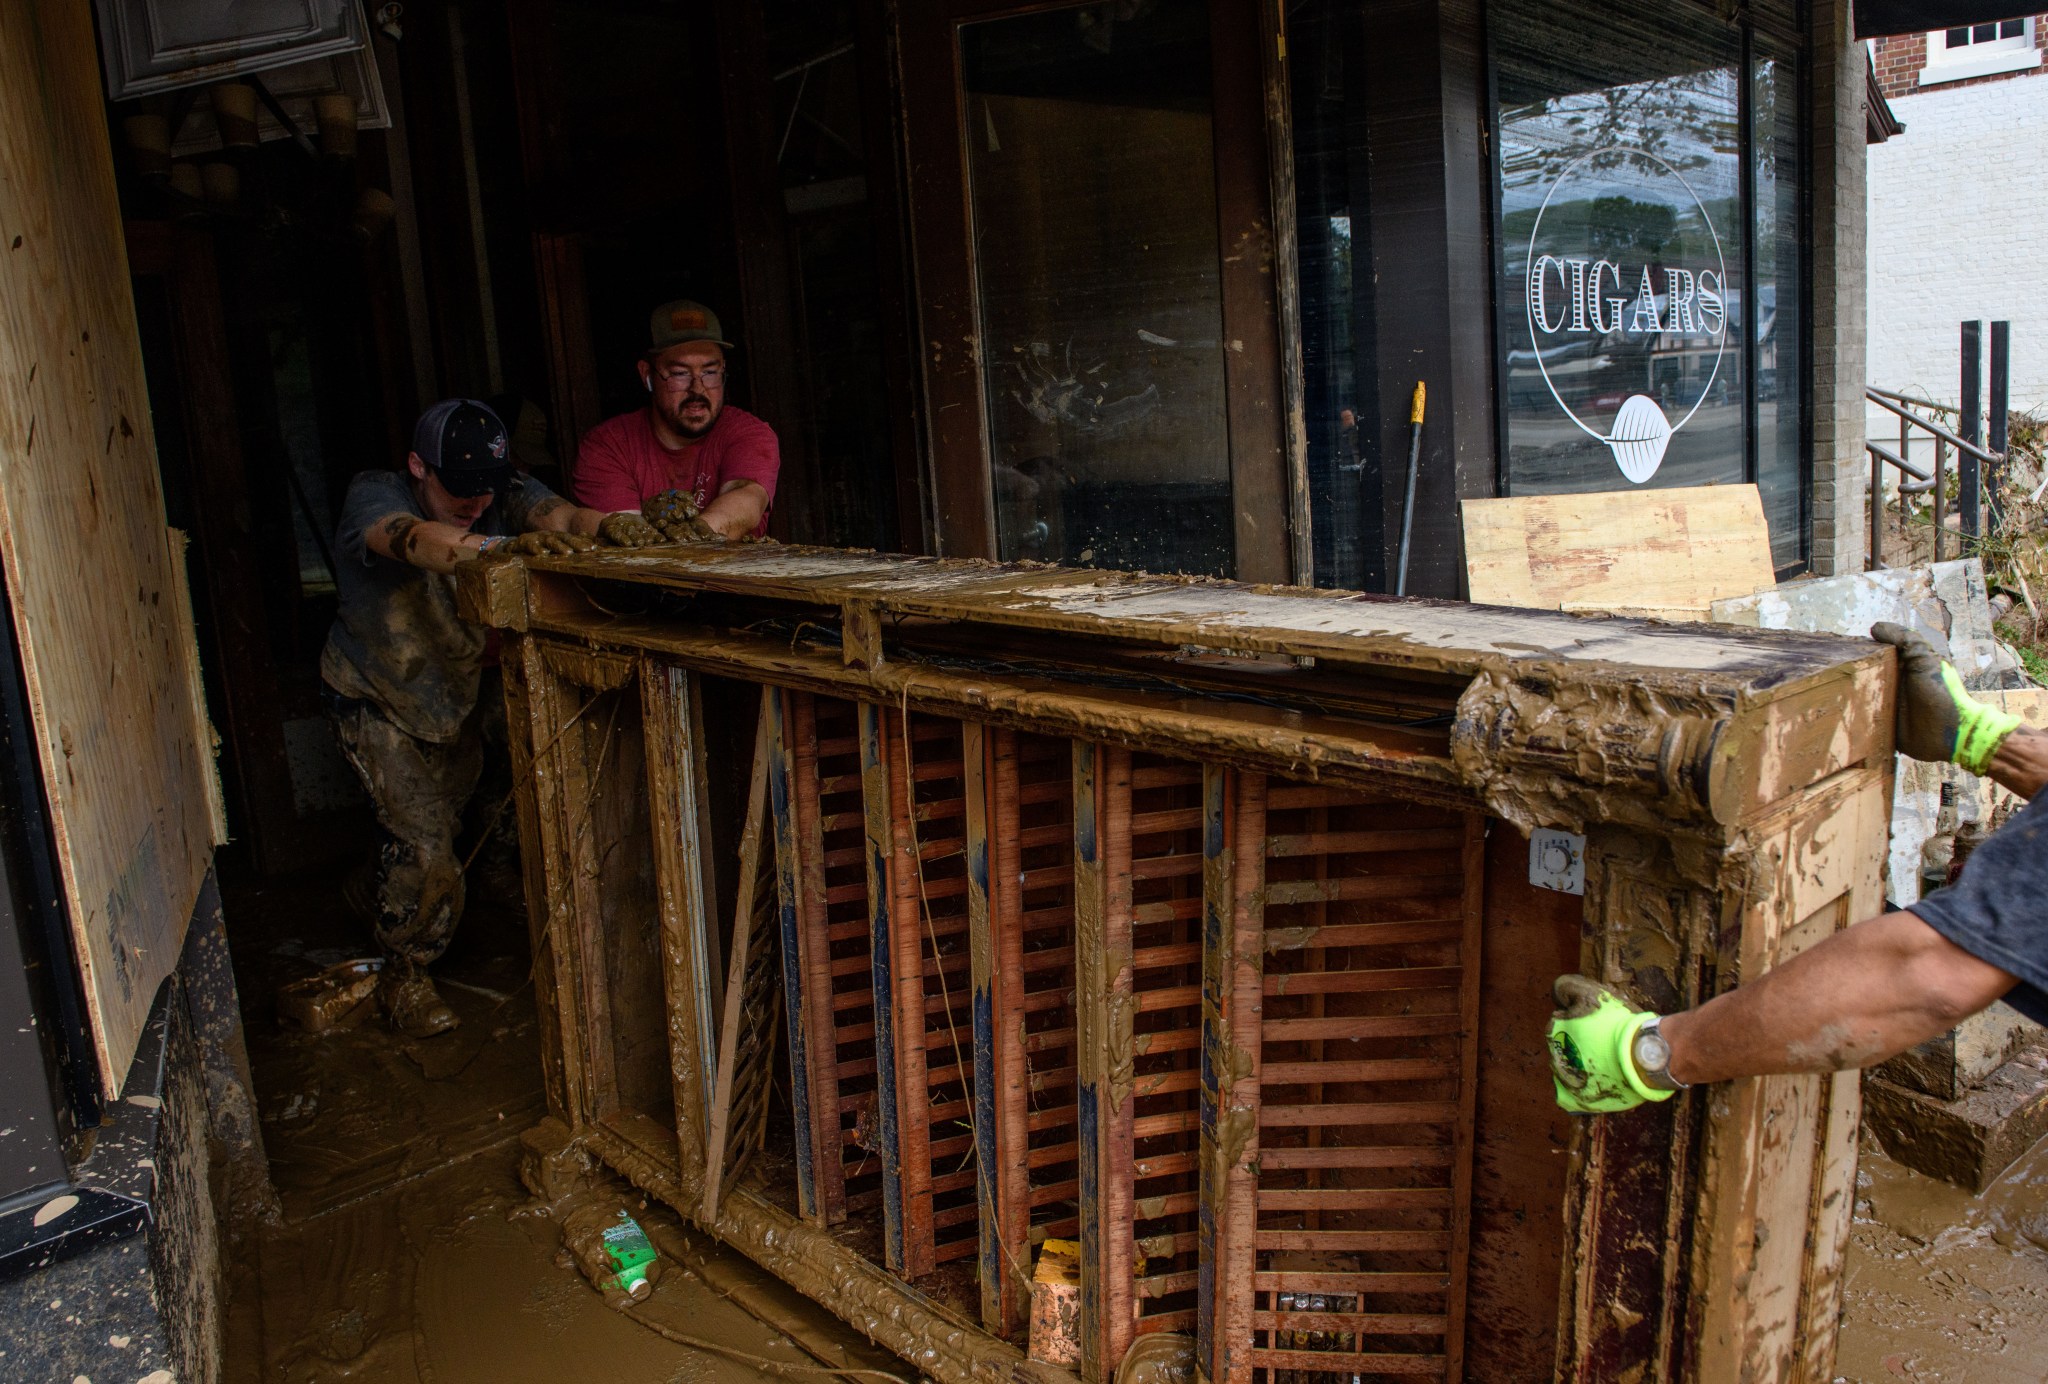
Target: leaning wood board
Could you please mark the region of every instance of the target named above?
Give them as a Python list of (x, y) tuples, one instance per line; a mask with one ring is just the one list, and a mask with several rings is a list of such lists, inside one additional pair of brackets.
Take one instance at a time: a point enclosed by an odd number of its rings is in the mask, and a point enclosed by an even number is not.
[(1749, 595), (1776, 584), (1767, 529), (1757, 486), (1737, 485), (1469, 499), (1461, 504), (1469, 590), (1472, 600), (1508, 606), (1653, 615), (1704, 621), (1714, 599)]
[(187, 922), (216, 843), (214, 768), (179, 565), (166, 524), (89, 5), (7, 0), (0, 7), (0, 253), (0, 548), (63, 885), (103, 1085), (118, 1095), (155, 993), (177, 962)]
[[(555, 1111), (602, 1160), (947, 1384), (1009, 1377), (1022, 1360), (1029, 1260), (1048, 1235), (1081, 1245), (1080, 1377), (1105, 1384), (1135, 1341), (1175, 1334), (1210, 1380), (1509, 1377), (1829, 1380), (1857, 1103), (1853, 1081), (1739, 1082), (1619, 1118), (1566, 1122), (1550, 1106), (1534, 1016), (1504, 1051), (1488, 1027), (1490, 1003), (1533, 1017), (1561, 955), (1666, 1010), (1746, 979), (1875, 910), (1891, 755), (1892, 652), (1856, 641), (1101, 573), (745, 545), (477, 565), (461, 578), (463, 606), (527, 652), (513, 735), (540, 747), (629, 664), (643, 682), (678, 669), (763, 690), (773, 711), (768, 792), (742, 804), (757, 854), (774, 843), (790, 1072), (776, 1087), (798, 1161), (755, 1158), (707, 1198), (706, 1141), (687, 1102), (654, 1110), (648, 1073), (610, 1075), (605, 1054), (646, 1052), (621, 1010), (596, 1002), (613, 937), (589, 909), (588, 856), (550, 850), (530, 888), (550, 973)], [(1517, 888), (1534, 825), (1587, 834), (1584, 899)], [(740, 1058), (705, 1052), (699, 995), (657, 1026), (679, 1075)], [(540, 776), (535, 819), (578, 820), (603, 793), (586, 778)], [(751, 942), (717, 983), (761, 1012), (777, 981)], [(1505, 1145), (1568, 1170), (1515, 1191), (1474, 1150)], [(700, 729), (676, 720), (638, 752), (701, 767)], [(726, 1081), (706, 1120), (747, 1125), (762, 1103)], [(1555, 1319), (1529, 1317), (1530, 1281), (1554, 1285)], [(657, 872), (687, 870), (668, 826)], [(775, 1029), (754, 1024), (752, 1061)]]

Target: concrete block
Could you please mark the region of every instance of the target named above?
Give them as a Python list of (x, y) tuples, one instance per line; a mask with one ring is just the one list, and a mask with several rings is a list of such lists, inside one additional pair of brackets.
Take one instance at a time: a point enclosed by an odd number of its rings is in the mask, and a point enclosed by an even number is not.
[(2001, 1001), (1946, 1032), (1874, 1068), (1874, 1074), (1904, 1087), (1944, 1101), (1955, 1101), (1986, 1080), (2022, 1047), (2042, 1040), (2043, 1029)]
[[(1995, 637), (1981, 561), (1971, 558), (1916, 568), (1891, 569), (1789, 583), (1749, 596), (1716, 601), (1710, 611), (1714, 621), (1764, 628), (1863, 636), (1878, 621), (1898, 622), (1921, 632), (1953, 660), (1972, 690), (1987, 691), (2025, 683), (2016, 658)], [(1899, 906), (1918, 901), (1920, 852), (1935, 827), (1942, 784), (1954, 784), (1964, 820), (1987, 821), (1990, 803), (1981, 781), (1954, 766), (1924, 764), (1901, 758), (1896, 779), (1886, 897)], [(1849, 534), (1859, 541), (1866, 536), (1859, 525)]]
[(1995, 1070), (1982, 1086), (1953, 1101), (1944, 1101), (1868, 1073), (1863, 1082), (1864, 1120), (1890, 1157), (1908, 1167), (1978, 1194), (2048, 1131), (2048, 1048), (2029, 1047)]
[[(1862, 636), (1878, 621), (1901, 623), (1920, 631), (1947, 654), (1972, 688), (1989, 689), (2008, 685), (2007, 672), (2018, 669), (2017, 661), (1994, 637), (1983, 570), (1980, 560), (1971, 558), (1919, 568), (1895, 569), (1789, 583), (1753, 595), (1716, 601), (1711, 616), (1718, 622), (1765, 628)], [(1838, 535), (1851, 528), (1838, 513), (1831, 526)]]

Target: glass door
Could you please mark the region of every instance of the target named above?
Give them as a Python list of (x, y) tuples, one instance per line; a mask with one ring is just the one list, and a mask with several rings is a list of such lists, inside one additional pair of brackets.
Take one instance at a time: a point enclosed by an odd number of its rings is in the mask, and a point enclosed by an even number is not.
[[(937, 12), (905, 20), (906, 93), (939, 536), (944, 553), (1282, 581), (1290, 575), (1267, 171), (1256, 55), (1257, 13), (1233, 0), (1159, 0), (1151, 4), (1059, 5), (988, 15), (988, 6), (925, 6)], [(1254, 134), (1249, 140), (1228, 133), (1233, 118)]]

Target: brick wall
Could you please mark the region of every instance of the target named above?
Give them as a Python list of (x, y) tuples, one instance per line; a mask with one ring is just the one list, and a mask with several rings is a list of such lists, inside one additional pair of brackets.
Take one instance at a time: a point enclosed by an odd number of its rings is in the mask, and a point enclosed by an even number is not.
[[(2013, 79), (2048, 74), (2048, 66), (2019, 72), (1991, 74), (1928, 87), (1920, 86), (1920, 73), (1927, 63), (1928, 37), (1926, 33), (1909, 34), (1877, 38), (1871, 41), (1871, 54), (1882, 92), (1889, 101), (1927, 91), (1955, 87), (1967, 87), (2004, 82)], [(2048, 14), (2034, 15), (2034, 41), (2037, 51), (2048, 50)]]
[(1918, 89), (1918, 74), (1926, 62), (1927, 37), (1925, 33), (1913, 33), (1904, 35), (1881, 37), (1872, 41), (1872, 58), (1882, 91), (1889, 101)]
[(2039, 272), (2048, 234), (2048, 76), (1922, 87), (1891, 102), (1906, 131), (1868, 150), (1868, 363), (1870, 383), (1949, 401), (1959, 392), (1958, 322), (1971, 318), (2012, 321), (2012, 405), (2019, 410), (2048, 409), (2048, 277)]

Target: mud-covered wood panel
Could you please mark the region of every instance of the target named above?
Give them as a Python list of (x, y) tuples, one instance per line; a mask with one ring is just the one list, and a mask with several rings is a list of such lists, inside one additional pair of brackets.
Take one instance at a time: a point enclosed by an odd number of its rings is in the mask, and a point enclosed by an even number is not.
[(1480, 1048), (1465, 1339), (1468, 1377), (1477, 1381), (1547, 1378), (1555, 1357), (1571, 1120), (1554, 1103), (1544, 1038), (1552, 1008), (1547, 979), (1578, 968), (1583, 898), (1530, 885), (1528, 836), (1506, 822), (1488, 822), (1478, 1044)]

